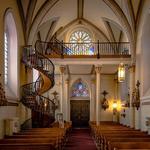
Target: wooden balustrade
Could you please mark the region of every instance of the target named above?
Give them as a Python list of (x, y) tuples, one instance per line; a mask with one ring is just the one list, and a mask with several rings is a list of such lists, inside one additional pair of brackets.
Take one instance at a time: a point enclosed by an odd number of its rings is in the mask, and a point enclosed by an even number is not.
[(36, 49), (39, 49), (41, 52), (41, 47), (42, 49), (42, 54), (45, 55), (53, 57), (57, 56), (62, 57), (60, 58), (75, 56), (73, 57), (80, 56), (91, 56), (99, 58), (102, 57), (130, 57), (131, 53), (130, 52), (130, 43), (128, 42), (99, 42), (81, 43), (68, 43), (54, 39), (53, 38), (51, 42), (47, 42), (37, 41), (36, 44)]

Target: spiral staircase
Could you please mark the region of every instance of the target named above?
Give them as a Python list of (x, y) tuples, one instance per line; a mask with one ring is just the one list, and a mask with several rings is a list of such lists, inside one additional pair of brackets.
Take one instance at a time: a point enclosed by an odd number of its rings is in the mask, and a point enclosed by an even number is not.
[(38, 45), (38, 40), (35, 45), (35, 49), (31, 46), (27, 46), (23, 48), (23, 53), (22, 62), (24, 63), (26, 68), (35, 69), (38, 71), (39, 71), (39, 76), (36, 82), (29, 83), (22, 86), (22, 100), (21, 100), (24, 105), (32, 110), (32, 113), (35, 112), (39, 114), (45, 115), (54, 120), (55, 114), (55, 105), (53, 101), (47, 97), (43, 96), (43, 94), (54, 86), (54, 66), (52, 62), (44, 55), (42, 51), (42, 47), (39, 48)]

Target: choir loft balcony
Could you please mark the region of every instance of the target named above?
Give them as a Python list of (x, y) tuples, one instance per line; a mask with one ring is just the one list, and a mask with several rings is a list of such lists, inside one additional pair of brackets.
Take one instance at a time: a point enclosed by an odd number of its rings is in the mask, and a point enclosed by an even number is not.
[(55, 39), (54, 41), (48, 42), (37, 41), (35, 45), (36, 49), (40, 50), (43, 54), (50, 58), (90, 58), (127, 58), (131, 58), (130, 47), (130, 43), (128, 42), (98, 42), (100, 41), (95, 42), (91, 42), (81, 43), (80, 41), (72, 43), (68, 43)]

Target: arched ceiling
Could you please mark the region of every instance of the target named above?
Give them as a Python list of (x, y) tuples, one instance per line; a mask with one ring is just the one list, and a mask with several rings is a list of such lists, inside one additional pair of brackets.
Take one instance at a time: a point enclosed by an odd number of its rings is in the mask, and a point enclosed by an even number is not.
[(37, 39), (49, 41), (50, 39), (56, 32), (65, 30), (71, 26), (73, 26), (74, 22), (79, 23), (79, 24), (83, 22), (97, 30), (104, 38), (104, 40), (112, 42), (128, 41), (133, 43), (132, 48), (134, 50), (135, 45), (134, 45), (136, 37), (136, 31), (138, 28), (140, 18), (140, 14), (144, 1), (145, 0), (17, 0), (19, 10), (22, 17), (22, 21), (25, 33), (26, 44), (32, 44)]

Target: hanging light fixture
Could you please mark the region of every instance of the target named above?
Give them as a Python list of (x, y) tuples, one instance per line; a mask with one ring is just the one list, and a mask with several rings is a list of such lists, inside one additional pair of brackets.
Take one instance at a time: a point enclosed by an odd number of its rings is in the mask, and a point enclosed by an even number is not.
[(120, 63), (118, 69), (118, 81), (120, 82), (124, 82), (125, 78), (125, 67), (123, 63)]

